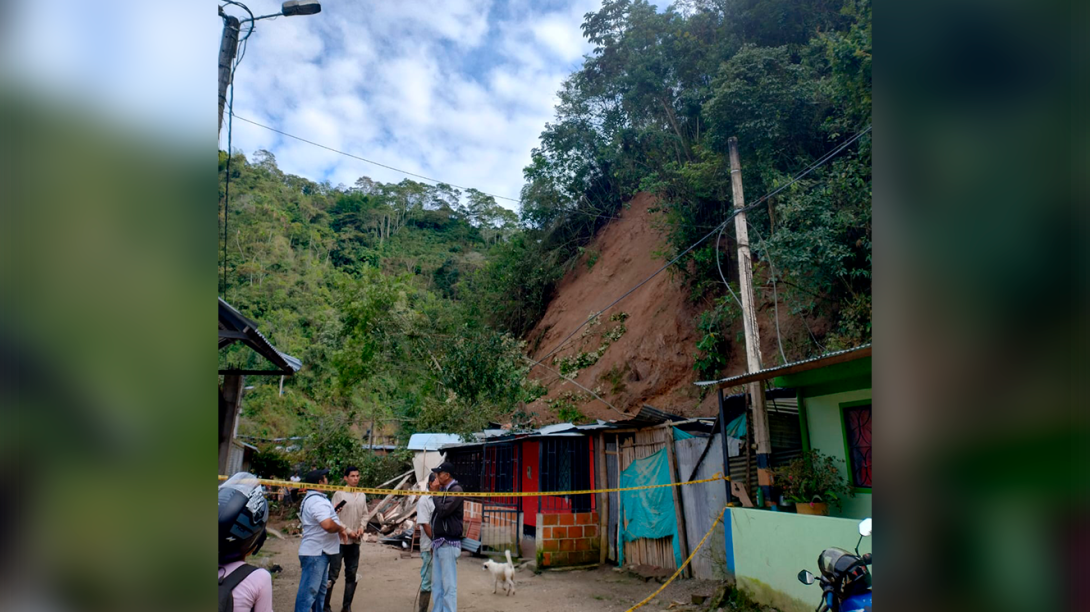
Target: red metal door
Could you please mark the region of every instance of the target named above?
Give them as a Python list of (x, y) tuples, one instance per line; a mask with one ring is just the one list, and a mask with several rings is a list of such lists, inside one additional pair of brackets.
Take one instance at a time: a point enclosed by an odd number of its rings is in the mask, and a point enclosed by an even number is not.
[[(539, 442), (535, 441), (522, 442), (521, 455), (522, 461), (520, 466), (522, 483), (521, 490), (525, 492), (539, 492)], [(524, 515), (524, 524), (536, 528), (536, 516), (538, 512), (538, 498), (533, 496), (522, 497), (522, 508)]]

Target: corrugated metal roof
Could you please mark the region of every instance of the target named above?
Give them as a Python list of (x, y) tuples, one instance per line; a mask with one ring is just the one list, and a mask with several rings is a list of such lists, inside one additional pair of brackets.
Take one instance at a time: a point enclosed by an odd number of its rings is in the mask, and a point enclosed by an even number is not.
[(567, 431), (576, 429), (575, 425), (569, 422), (565, 423), (561, 423), (544, 426), (535, 431), (534, 434), (539, 435), (546, 436)]
[(659, 410), (649, 405), (644, 404), (638, 413), (632, 415), (626, 419), (618, 419), (609, 422), (616, 426), (633, 427), (642, 428), (657, 425), (668, 422), (675, 422), (688, 420), (686, 418)]
[(786, 374), (814, 369), (842, 362), (870, 356), (872, 345), (869, 343), (858, 347), (830, 353), (804, 360), (771, 368), (767, 368), (754, 372), (736, 375), (717, 380), (701, 381), (693, 383), (698, 386), (741, 384), (748, 382), (767, 380)]
[(438, 451), (443, 445), (458, 444), (462, 443), (462, 438), (456, 434), (434, 433), (418, 433), (411, 436), (406, 449), (417, 451)]
[[(277, 350), (257, 328), (256, 323), (244, 316), (221, 298), (218, 298), (219, 312), (219, 325), (220, 335), (217, 348), (221, 349), (235, 342), (241, 342), (249, 346), (275, 366), (276, 370), (267, 371), (268, 374), (281, 374), (290, 376), (301, 369), (302, 361)], [(236, 370), (221, 370), (220, 374), (233, 373)], [(265, 372), (247, 372), (255, 374)]]

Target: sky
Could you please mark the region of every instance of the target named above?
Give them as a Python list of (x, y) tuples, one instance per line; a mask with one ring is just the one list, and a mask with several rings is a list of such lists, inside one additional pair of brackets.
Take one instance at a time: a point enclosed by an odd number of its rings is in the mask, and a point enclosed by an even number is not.
[[(320, 14), (259, 21), (235, 75), (235, 115), (371, 160), (450, 183), (517, 200), (523, 183), (522, 172), (545, 124), (553, 118), (556, 95), (565, 77), (580, 67), (584, 55), (592, 50), (579, 29), (585, 14), (598, 9), (601, 0), (425, 0), (371, 1), (325, 0)], [(281, 170), (315, 180), (350, 186), (363, 175), (382, 182), (398, 182), (407, 176), (306, 144), (235, 119), (231, 147), (249, 155), (262, 148), (273, 153)], [(279, 12), (279, 2), (252, 0), (247, 6), (258, 15)], [(208, 42), (217, 46), (221, 30), (219, 19), (208, 19)], [(227, 149), (226, 118), (219, 148)], [(501, 205), (517, 210), (517, 202), (498, 200)]]
[[(565, 77), (578, 69), (591, 48), (580, 33), (584, 15), (599, 8), (601, 0), (323, 0), (321, 14), (259, 20), (235, 76), (235, 114), (330, 147), (443, 182), (517, 200), (523, 183), (522, 173), (546, 123), (554, 118), (555, 97)], [(186, 146), (197, 152), (209, 149), (215, 140), (217, 64), (222, 28), (216, 1), (148, 0), (24, 0), (8, 3), (0, 39), (0, 77), (7, 88), (23, 88), (159, 140), (165, 146)], [(321, 149), (237, 120), (232, 129), (232, 148), (250, 156), (262, 149), (272, 152), (282, 170), (313, 180), (351, 186), (363, 175), (382, 182), (400, 182), (406, 175)], [(279, 0), (247, 0), (256, 16), (280, 12)], [(218, 147), (227, 148), (226, 122)], [(517, 210), (517, 202), (499, 199), (500, 204)], [(661, 12), (670, 1), (654, 0)]]

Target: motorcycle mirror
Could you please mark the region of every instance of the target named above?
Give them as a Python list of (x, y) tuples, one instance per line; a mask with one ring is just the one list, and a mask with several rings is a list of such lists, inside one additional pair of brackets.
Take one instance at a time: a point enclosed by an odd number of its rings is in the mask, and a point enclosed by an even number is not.
[(860, 522), (859, 527), (859, 532), (862, 537), (868, 537), (872, 535), (872, 518), (867, 518)]
[(797, 577), (800, 582), (806, 585), (811, 585), (814, 583), (815, 579), (814, 575), (810, 572), (806, 570), (801, 570)]

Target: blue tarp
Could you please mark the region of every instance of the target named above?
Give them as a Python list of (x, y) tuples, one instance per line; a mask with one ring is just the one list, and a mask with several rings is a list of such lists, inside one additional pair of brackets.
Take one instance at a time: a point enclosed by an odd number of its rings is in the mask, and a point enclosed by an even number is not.
[[(621, 523), (618, 530), (618, 549), (619, 565), (624, 566), (624, 543), (641, 538), (655, 539), (672, 536), (676, 566), (680, 567), (683, 561), (680, 550), (677, 521), (672, 489), (668, 486), (659, 488), (620, 492), (620, 511)], [(658, 484), (668, 484), (672, 482), (666, 448), (646, 458), (637, 460), (621, 472), (621, 488)]]

